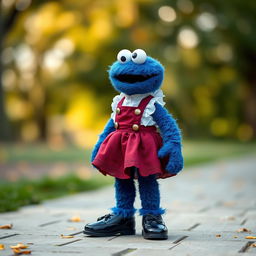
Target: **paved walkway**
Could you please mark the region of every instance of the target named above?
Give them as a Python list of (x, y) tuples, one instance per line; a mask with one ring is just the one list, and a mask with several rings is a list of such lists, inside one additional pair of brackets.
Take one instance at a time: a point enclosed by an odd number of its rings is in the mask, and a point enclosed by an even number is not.
[[(164, 241), (156, 241), (144, 240), (141, 235), (141, 217), (137, 216), (137, 234), (133, 236), (117, 236), (102, 238), (93, 238), (84, 236), (81, 232), (85, 223), (93, 221), (98, 217), (107, 213), (107, 209), (114, 204), (113, 188), (109, 187), (95, 192), (89, 192), (46, 202), (41, 205), (25, 207), (16, 212), (0, 214), (0, 225), (12, 223), (14, 228), (7, 230), (0, 229), (0, 244), (4, 244), (6, 249), (0, 252), (0, 255), (6, 256), (13, 255), (9, 246), (19, 243), (28, 244), (33, 255), (91, 255), (137, 256), (148, 255), (176, 255), (208, 255), (238, 255), (249, 254), (256, 255), (256, 247), (252, 246), (256, 239), (246, 239), (247, 236), (256, 236), (256, 156), (220, 162), (214, 164), (202, 166), (195, 168), (189, 168), (174, 178), (160, 181), (162, 194), (162, 206), (169, 210), (164, 218), (169, 230), (169, 239)], [(83, 222), (70, 222), (69, 219), (75, 215), (79, 215)], [(248, 228), (251, 232), (236, 232), (243, 228)], [(62, 238), (61, 234), (74, 236), (71, 238)], [(139, 209), (139, 201), (137, 200), (136, 205)]]

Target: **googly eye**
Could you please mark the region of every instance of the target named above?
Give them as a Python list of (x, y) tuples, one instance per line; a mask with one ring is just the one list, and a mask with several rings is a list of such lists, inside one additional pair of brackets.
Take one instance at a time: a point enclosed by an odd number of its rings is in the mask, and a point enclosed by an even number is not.
[(132, 61), (137, 64), (142, 64), (146, 61), (147, 55), (145, 51), (141, 49), (136, 49), (138, 50), (133, 51), (132, 56)]
[(124, 49), (120, 51), (117, 56), (117, 60), (121, 63), (123, 63), (123, 64), (131, 60), (131, 56), (132, 54), (129, 50), (125, 49)]

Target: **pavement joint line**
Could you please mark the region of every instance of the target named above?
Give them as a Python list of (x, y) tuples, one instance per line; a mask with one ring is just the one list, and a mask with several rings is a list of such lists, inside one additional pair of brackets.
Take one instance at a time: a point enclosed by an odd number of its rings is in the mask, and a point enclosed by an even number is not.
[(241, 225), (243, 225), (247, 222), (247, 218), (245, 218), (245, 220), (244, 218), (240, 224)]
[(122, 250), (118, 252), (112, 254), (112, 256), (121, 256), (126, 255), (138, 249), (136, 248), (129, 248)]
[(80, 231), (75, 233), (69, 234), (69, 236), (74, 236), (80, 234), (84, 233), (82, 232), (84, 231)]
[(172, 247), (168, 248), (168, 250), (171, 250), (177, 246), (181, 244), (181, 242), (178, 243), (173, 245)]
[(65, 243), (55, 245), (58, 246), (63, 246), (73, 243), (83, 240), (81, 239), (75, 239), (77, 240), (73, 240)]
[(177, 244), (182, 241), (189, 237), (190, 236), (184, 235), (186, 236), (183, 236), (174, 241), (173, 244)]
[(251, 246), (254, 242), (255, 241), (249, 241), (237, 252), (242, 253), (244, 253), (248, 251)]
[(200, 223), (196, 223), (187, 229), (186, 230), (186, 231), (190, 231), (194, 229), (200, 225), (202, 224)]
[(200, 212), (205, 212), (211, 208), (210, 206), (206, 206), (208, 207), (203, 207), (203, 208), (198, 211)]
[(120, 236), (122, 235), (119, 234), (117, 235), (116, 235), (108, 239), (108, 241), (110, 241), (119, 237)]
[(55, 221), (47, 222), (39, 225), (39, 227), (42, 227), (50, 225), (61, 222), (61, 220), (57, 220)]
[(3, 239), (11, 237), (18, 235), (20, 234), (16, 233), (14, 234), (12, 234), (0, 237), (0, 239)]

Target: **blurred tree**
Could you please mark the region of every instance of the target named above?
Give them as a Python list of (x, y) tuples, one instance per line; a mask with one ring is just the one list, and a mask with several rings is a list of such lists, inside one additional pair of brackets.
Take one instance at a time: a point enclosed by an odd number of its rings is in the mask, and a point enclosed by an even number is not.
[[(7, 13), (3, 10), (3, 6), (1, 1), (0, 10), (0, 55), (2, 58), (2, 53), (4, 46), (4, 41), (9, 32), (13, 26), (18, 15), (18, 10), (15, 8), (11, 8)], [(11, 126), (9, 124), (5, 109), (4, 94), (4, 92), (2, 82), (2, 74), (3, 70), (2, 61), (0, 61), (0, 125), (0, 140), (9, 140), (10, 138), (10, 130)]]
[[(26, 0), (1, 0), (0, 9), (0, 54), (1, 58), (0, 63), (0, 125), (0, 140), (9, 141), (13, 136), (12, 131), (12, 127), (9, 120), (5, 110), (5, 101), (2, 76), (3, 74), (3, 63), (5, 56), (3, 52), (6, 46), (6, 41), (10, 32), (11, 32), (14, 27), (19, 16), (29, 8), (31, 12), (49, 1), (49, 0), (36, 1)], [(41, 129), (40, 138), (44, 140), (46, 137), (46, 113), (44, 113), (43, 99), (40, 104), (35, 104), (37, 107), (37, 114), (36, 118), (38, 119), (39, 126)], [(44, 95), (44, 89), (41, 88), (41, 94)]]
[[(255, 19), (256, 7), (255, 1), (229, 0), (230, 1), (214, 0), (205, 1), (179, 0), (175, 1), (129, 0), (125, 1), (115, 0), (58, 1), (2, 0), (0, 23), (2, 62), (0, 70), (4, 87), (0, 86), (1, 138), (7, 138), (3, 129), (9, 131), (4, 113), (7, 113), (14, 130), (13, 138), (29, 140), (56, 138), (62, 140), (57, 134), (63, 134), (74, 142), (93, 144), (96, 135), (101, 129), (110, 112), (109, 104), (114, 93), (109, 84), (106, 69), (115, 59), (117, 52), (123, 48), (133, 49), (142, 48), (165, 64), (166, 72), (164, 87), (167, 104), (180, 120), (185, 134), (191, 137), (206, 136), (221, 138), (236, 138), (246, 141), (252, 139), (256, 134), (256, 76), (254, 70), (256, 55)], [(5, 111), (3, 101), (3, 90), (6, 94)]]

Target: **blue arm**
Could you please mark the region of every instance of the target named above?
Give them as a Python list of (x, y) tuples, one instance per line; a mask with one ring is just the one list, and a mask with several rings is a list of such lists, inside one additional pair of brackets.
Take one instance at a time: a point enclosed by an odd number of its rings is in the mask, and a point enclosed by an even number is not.
[(152, 116), (159, 128), (163, 139), (163, 144), (162, 148), (158, 152), (158, 157), (161, 158), (168, 156), (169, 160), (166, 169), (167, 171), (173, 174), (177, 174), (183, 167), (183, 159), (181, 149), (181, 133), (179, 128), (175, 120), (172, 116), (166, 109), (156, 102), (155, 105), (156, 109)]
[(95, 145), (91, 155), (91, 162), (92, 162), (97, 154), (98, 151), (102, 143), (109, 134), (115, 130), (114, 123), (112, 118), (110, 118), (107, 123), (102, 133), (101, 133), (97, 142), (96, 145)]

